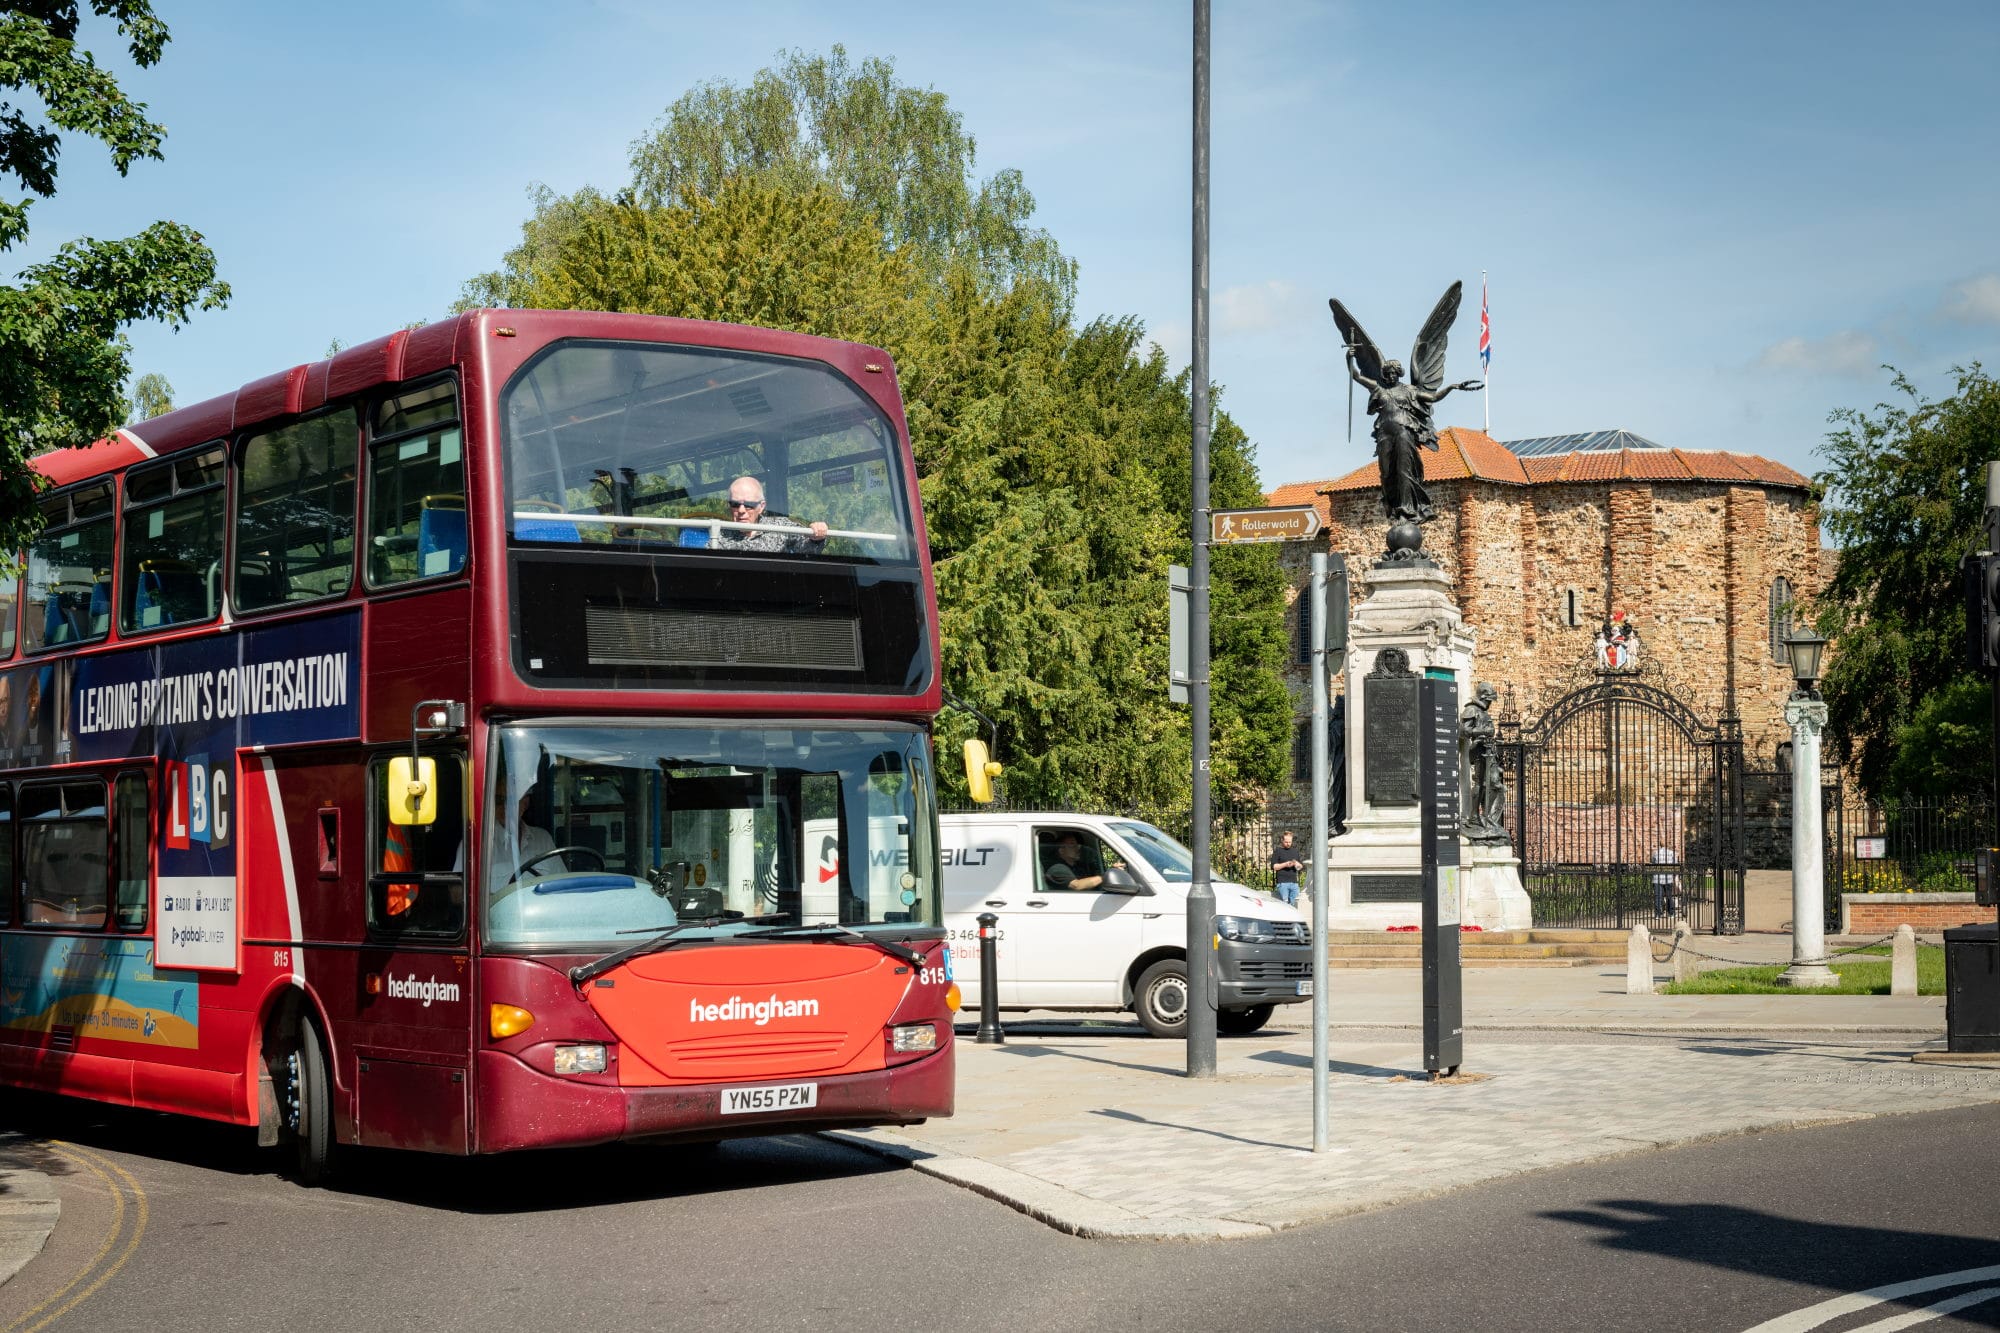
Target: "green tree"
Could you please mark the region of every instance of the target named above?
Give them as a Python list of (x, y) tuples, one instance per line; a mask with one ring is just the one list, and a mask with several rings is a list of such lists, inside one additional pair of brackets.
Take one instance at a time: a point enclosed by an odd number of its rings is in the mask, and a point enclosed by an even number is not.
[[(828, 58), (791, 54), (744, 89), (710, 83), (684, 96), (633, 150), (634, 181), (610, 194), (590, 187), (565, 197), (538, 186), (522, 238), (497, 271), (470, 280), (462, 303), (623, 310), (781, 327), (884, 346), (897, 359), (939, 587), (947, 685), (999, 722), (1009, 795), (1019, 801), (1098, 804), (1185, 802), (1190, 784), (1187, 710), (1167, 703), (1167, 564), (1189, 557), (1190, 388), (1129, 319), (1071, 326), (1074, 266), (1032, 221), (1033, 200), (1013, 172), (975, 183), (973, 143), (941, 94), (899, 86), (886, 60), (850, 64), (838, 48)], [(1219, 551), (1214, 566), (1216, 777), (1226, 790), (1281, 782), (1289, 754), (1290, 707), (1281, 682), (1283, 577), (1269, 547)], [(1218, 506), (1260, 503), (1253, 450), (1240, 428), (1219, 413), (1212, 432), (1212, 496)], [(940, 719), (940, 745), (953, 747), (978, 726), (966, 713)], [(944, 764), (947, 787), (962, 788), (955, 764)]]
[(148, 420), (174, 410), (172, 385), (158, 372), (148, 372), (138, 378), (133, 387), (133, 395), (128, 407), (125, 422), (129, 425)]
[[(40, 529), (30, 457), (51, 447), (85, 444), (108, 433), (125, 419), (129, 345), (120, 331), (133, 321), (162, 319), (178, 327), (194, 310), (220, 307), (229, 294), (199, 233), (163, 220), (124, 240), (70, 240), (50, 258), (23, 269), (15, 286), (0, 285), (0, 547), (17, 548)], [(10, 108), (0, 115), (0, 167), (33, 196), (53, 197), (63, 131), (101, 140), (122, 176), (136, 160), (159, 157), (163, 132), (77, 42), (81, 7), (72, 0), (0, 6), (0, 84), (41, 107), (44, 121)], [(146, 0), (89, 0), (89, 12), (114, 21), (135, 64), (154, 66), (170, 37)], [(0, 204), (0, 251), (25, 241), (32, 199)]]
[(1959, 563), (1964, 553), (1981, 547), (1986, 462), (2000, 456), (2000, 385), (1976, 364), (1958, 370), (1954, 394), (1940, 401), (1926, 400), (1900, 372), (1892, 380), (1900, 398), (1869, 411), (1837, 410), (1824, 451), (1830, 465), (1815, 478), (1826, 493), (1821, 517), (1839, 552), (1837, 570), (1819, 601), (1819, 627), (1835, 641), (1823, 687), (1834, 735), (1857, 763), (1861, 784), (1872, 797), (1894, 796), (1904, 787), (1921, 794), (1942, 795), (1989, 788), (1992, 769), (1992, 726), (1970, 703), (1982, 685), (1965, 662), (1965, 612)]

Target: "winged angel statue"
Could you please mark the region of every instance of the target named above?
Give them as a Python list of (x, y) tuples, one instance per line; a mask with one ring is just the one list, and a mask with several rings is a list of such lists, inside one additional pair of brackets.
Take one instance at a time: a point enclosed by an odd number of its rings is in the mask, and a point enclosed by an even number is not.
[(1390, 528), (1388, 545), (1391, 557), (1412, 558), (1421, 547), (1421, 525), (1435, 516), (1436, 509), (1424, 484), (1420, 448), (1435, 451), (1439, 444), (1432, 418), (1431, 406), (1454, 390), (1478, 390), (1484, 385), (1475, 380), (1449, 385), (1442, 384), (1448, 335), (1461, 303), (1462, 283), (1455, 281), (1440, 299), (1419, 333), (1411, 357), (1409, 384), (1402, 383), (1403, 366), (1395, 360), (1384, 361), (1379, 349), (1339, 299), (1329, 299), (1332, 315), (1342, 335), (1350, 377), (1368, 391), (1367, 412), (1371, 414), (1381, 482), (1381, 504)]

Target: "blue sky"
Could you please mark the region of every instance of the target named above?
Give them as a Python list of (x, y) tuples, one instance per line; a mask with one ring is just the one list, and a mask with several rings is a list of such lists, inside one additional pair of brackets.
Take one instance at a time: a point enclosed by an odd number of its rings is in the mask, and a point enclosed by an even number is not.
[[(1884, 399), (1889, 361), (1934, 395), (1948, 392), (1953, 364), (2000, 359), (2000, 103), (1987, 86), (2000, 60), (2000, 5), (1942, 0), (1897, 9), (1850, 3), (1349, 4), (1298, 0), (1215, 0), (1213, 20), (1212, 368), (1227, 408), (1255, 440), (1265, 484), (1337, 475), (1369, 459), (1365, 417), (1347, 443), (1347, 390), (1326, 298), (1339, 295), (1390, 355), (1403, 356), (1435, 298), (1455, 278), (1468, 286), (1447, 373), (1475, 377), (1479, 277), (1489, 270), (1494, 328), (1492, 431), (1501, 440), (1619, 426), (1668, 445), (1753, 452), (1813, 471), (1829, 410)], [(465, 277), (494, 266), (528, 212), (527, 186), (622, 185), (628, 147), (682, 91), (709, 78), (743, 83), (785, 47), (893, 57), (904, 81), (945, 91), (979, 142), (979, 172), (1018, 167), (1038, 200), (1038, 218), (1081, 264), (1079, 317), (1136, 315), (1179, 362), (1189, 350), (1190, 11), (1186, 3), (827, 4), (412, 0), (309, 6), (154, 1), (175, 35), (161, 66), (132, 72), (101, 22), (85, 36), (169, 130), (165, 159), (118, 178), (94, 142), (68, 142), (57, 199), (38, 203), (21, 263), (76, 235), (120, 236), (167, 216), (206, 233), (236, 298), (178, 332), (136, 327), (134, 369), (165, 373), (184, 404), (419, 319), (443, 316)], [(1441, 405), (1440, 424), (1481, 424), (1479, 398), (1457, 394)]]

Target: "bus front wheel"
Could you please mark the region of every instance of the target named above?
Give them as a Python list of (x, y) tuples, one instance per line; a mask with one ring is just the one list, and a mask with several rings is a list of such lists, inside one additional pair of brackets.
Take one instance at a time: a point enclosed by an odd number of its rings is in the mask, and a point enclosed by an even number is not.
[(323, 1043), (310, 1023), (302, 1023), (285, 1061), (281, 1105), (287, 1129), (296, 1146), (298, 1179), (308, 1186), (322, 1185), (330, 1179), (333, 1167), (332, 1092), (328, 1061)]

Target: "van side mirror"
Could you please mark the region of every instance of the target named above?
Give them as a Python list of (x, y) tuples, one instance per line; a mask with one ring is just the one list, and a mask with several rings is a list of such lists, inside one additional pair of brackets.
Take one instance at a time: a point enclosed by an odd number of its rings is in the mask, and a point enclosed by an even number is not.
[(1100, 887), (1102, 892), (1132, 896), (1142, 896), (1146, 891), (1143, 885), (1130, 870), (1124, 867), (1114, 866), (1103, 869)]
[(978, 804), (990, 804), (995, 799), (991, 781), (1003, 773), (1002, 765), (991, 760), (985, 741), (970, 737), (963, 744), (963, 759), (966, 778), (971, 799)]
[(389, 821), (394, 826), (430, 826), (437, 820), (437, 793), (436, 762), (435, 758), (400, 755), (389, 759), (386, 775), (386, 805)]

